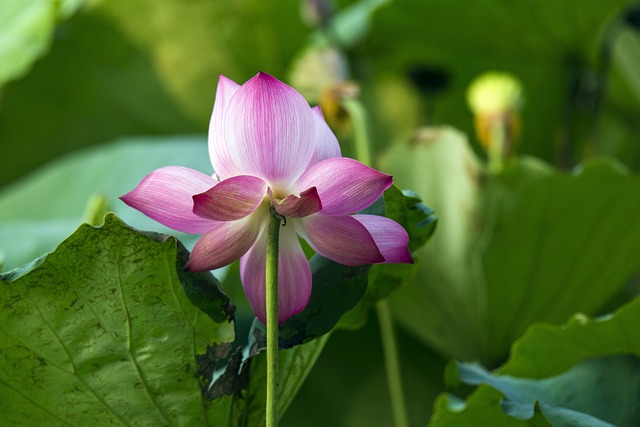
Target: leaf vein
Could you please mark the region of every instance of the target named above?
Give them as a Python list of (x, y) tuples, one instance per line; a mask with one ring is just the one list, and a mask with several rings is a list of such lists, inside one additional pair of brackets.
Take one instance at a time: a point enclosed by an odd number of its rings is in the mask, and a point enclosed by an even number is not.
[[(120, 269), (120, 262), (118, 261), (114, 263), (116, 265), (118, 284), (120, 291), (121, 303), (124, 309), (126, 321), (127, 333), (127, 352), (137, 375), (145, 390), (151, 402), (163, 419), (167, 425), (174, 426), (157, 401), (155, 395), (150, 388), (147, 379), (136, 358), (132, 350), (132, 325), (131, 318), (127, 302), (126, 302), (121, 270)], [(119, 260), (121, 257), (120, 249), (115, 257)]]
[[(171, 288), (173, 295), (178, 304), (182, 315), (187, 324), (191, 325), (191, 335), (193, 359), (194, 363), (194, 368), (197, 369), (195, 365), (197, 358), (196, 337), (195, 339), (196, 331), (196, 327), (198, 312), (196, 310), (193, 321), (190, 321), (187, 316), (182, 302), (177, 293), (175, 282), (173, 280)], [(199, 395), (202, 418), (204, 419), (204, 426), (209, 425), (209, 423), (204, 398), (204, 394), (200, 391)], [(175, 270), (171, 270), (172, 261), (169, 259), (166, 264), (167, 274), (172, 277), (176, 274)], [(182, 286), (179, 279), (178, 277), (178, 284)]]
[(39, 315), (52, 333), (56, 340), (67, 356), (72, 368), (72, 373), (93, 396), (99, 401), (114, 415), (125, 425), (129, 425), (129, 423), (106, 402), (103, 397), (96, 392), (85, 380), (82, 376), (77, 373), (77, 369), (71, 353), (51, 324), (43, 314), (39, 307), (31, 297), (28, 291), (27, 293), (27, 297), (37, 311)]
[(75, 426), (76, 424), (71, 423), (69, 420), (61, 418), (61, 417), (44, 406), (43, 406), (37, 401), (28, 396), (28, 395), (1, 378), (0, 377), (0, 382), (5, 385), (13, 391), (24, 399), (31, 403), (33, 406), (37, 407), (45, 413), (53, 418), (57, 419), (61, 423), (64, 425)]

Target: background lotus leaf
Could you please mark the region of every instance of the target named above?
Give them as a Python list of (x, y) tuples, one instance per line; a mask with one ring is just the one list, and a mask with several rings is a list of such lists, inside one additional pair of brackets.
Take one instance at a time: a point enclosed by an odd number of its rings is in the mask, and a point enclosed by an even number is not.
[(431, 243), (418, 252), (422, 262), (413, 285), (400, 290), (392, 298), (393, 311), (404, 326), (448, 356), (466, 360), (479, 360), (495, 365), (505, 358), (512, 342), (534, 321), (562, 322), (576, 312), (595, 313), (620, 291), (640, 267), (638, 259), (627, 254), (640, 252), (640, 180), (613, 161), (599, 161), (584, 165), (571, 174), (563, 173), (536, 159), (524, 157), (497, 175), (488, 172), (475, 157), (462, 134), (448, 128), (424, 130), (407, 143), (395, 145), (383, 160), (384, 169), (393, 174), (398, 185), (414, 188), (424, 200), (429, 200), (440, 217), (439, 228)]
[[(640, 337), (637, 325), (640, 320), (640, 299), (635, 299), (612, 315), (602, 318), (591, 319), (583, 315), (576, 315), (566, 324), (558, 327), (546, 324), (535, 324), (514, 344), (510, 359), (495, 374), (481, 381), (491, 385), (481, 385), (463, 403), (443, 393), (436, 402), (436, 410), (429, 427), (459, 426), (474, 426), (484, 422), (492, 425), (520, 427), (535, 425), (547, 425), (543, 416), (555, 426), (584, 425), (593, 426), (609, 425), (632, 426), (637, 424), (640, 414), (638, 379), (638, 358), (640, 354)], [(470, 365), (463, 365), (460, 380), (474, 384), (479, 383), (479, 371), (483, 377), (488, 373)], [(531, 419), (531, 399), (539, 401), (539, 408)], [(611, 424), (602, 424), (591, 417), (596, 417)], [(574, 409), (573, 414), (562, 410), (562, 405), (567, 409)], [(503, 393), (509, 398), (503, 401)], [(559, 381), (566, 384), (552, 384)], [(504, 411), (511, 412), (509, 417)]]

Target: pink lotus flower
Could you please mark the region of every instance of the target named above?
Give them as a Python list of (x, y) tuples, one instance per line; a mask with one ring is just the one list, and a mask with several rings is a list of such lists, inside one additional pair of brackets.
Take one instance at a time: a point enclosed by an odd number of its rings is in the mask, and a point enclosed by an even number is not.
[(324, 120), (319, 107), (311, 108), (297, 91), (267, 74), (259, 73), (241, 86), (221, 75), (219, 82), (209, 132), (209, 153), (215, 173), (214, 177), (183, 167), (164, 167), (151, 173), (131, 192), (122, 197), (123, 201), (157, 221), (178, 231), (202, 235), (194, 247), (186, 268), (193, 271), (203, 271), (224, 267), (239, 258), (243, 287), (256, 316), (265, 324), (265, 264), (267, 229), (272, 207), (287, 220), (280, 233), (278, 282), (279, 324), (304, 309), (310, 297), (312, 282), (310, 267), (297, 237), (302, 236), (317, 253), (336, 262), (351, 266), (379, 263), (411, 263), (412, 259), (407, 247), (408, 235), (398, 223), (384, 217), (353, 213), (372, 205), (392, 183), (391, 177), (352, 159), (341, 157), (339, 144)]

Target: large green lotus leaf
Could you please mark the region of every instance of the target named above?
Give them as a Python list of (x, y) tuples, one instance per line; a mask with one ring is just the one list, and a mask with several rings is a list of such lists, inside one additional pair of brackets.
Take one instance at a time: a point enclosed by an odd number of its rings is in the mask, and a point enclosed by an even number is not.
[(31, 260), (53, 249), (83, 221), (83, 213), (93, 194), (99, 194), (106, 197), (111, 209), (127, 222), (136, 228), (176, 234), (190, 247), (195, 237), (171, 231), (124, 204), (117, 198), (135, 188), (144, 176), (157, 168), (172, 165), (189, 167), (207, 173), (212, 173), (204, 137), (184, 136), (180, 137), (132, 138), (119, 140), (109, 144), (79, 152), (57, 160), (10, 186), (0, 190), (0, 251), (6, 256), (4, 269), (8, 270)]
[[(483, 384), (475, 390), (464, 403), (445, 394), (441, 395), (436, 402), (435, 413), (429, 425), (433, 427), (490, 425), (516, 427), (545, 425), (543, 414), (554, 426), (594, 426), (609, 425), (632, 426), (638, 425), (640, 414), (638, 379), (638, 358), (640, 354), (640, 299), (635, 299), (612, 315), (592, 319), (580, 314), (561, 327), (547, 324), (535, 324), (514, 344), (509, 361), (492, 375), (474, 365), (463, 364), (459, 379), (471, 383), (487, 382), (502, 392)], [(538, 401), (536, 415), (531, 419), (533, 401)], [(593, 417), (606, 421), (611, 424), (599, 424)], [(581, 384), (585, 387), (574, 389)]]
[(440, 219), (433, 241), (418, 252), (421, 261), (414, 285), (401, 289), (391, 298), (395, 314), (405, 326), (446, 355), (465, 360), (475, 359), (494, 364), (504, 359), (511, 344), (534, 321), (562, 322), (575, 312), (594, 313), (619, 291), (640, 266), (638, 259), (630, 255), (640, 251), (640, 181), (613, 162), (601, 160), (577, 169), (573, 174), (560, 173), (536, 159), (523, 158), (498, 175), (488, 173), (472, 153), (463, 135), (456, 131), (445, 129), (423, 129), (410, 143), (394, 146), (383, 161), (383, 169), (393, 174), (398, 185), (415, 189), (425, 202), (434, 207)]
[[(410, 2), (392, 1), (375, 13), (369, 39), (356, 54), (371, 65), (361, 70), (375, 70), (375, 85), (366, 85), (364, 89), (378, 119), (373, 124), (392, 128), (393, 137), (427, 123), (448, 123), (472, 135), (473, 119), (466, 105), (465, 92), (470, 81), (481, 73), (490, 70), (503, 70), (516, 75), (523, 83), (526, 102), (523, 114), (524, 130), (520, 151), (565, 165), (572, 165), (582, 155), (576, 121), (583, 105), (577, 105), (587, 97), (587, 103), (594, 101), (592, 92), (595, 60), (605, 28), (615, 16), (621, 14), (629, 2), (625, 0), (603, 2), (596, 0), (546, 0), (534, 2), (501, 0), (427, 0)], [(409, 85), (408, 72), (423, 66), (434, 67), (444, 71), (448, 77), (446, 89), (435, 96), (431, 94), (421, 107), (415, 104), (420, 99), (405, 88)], [(379, 134), (390, 131), (380, 128)], [(367, 78), (371, 74), (356, 77)]]
[[(13, 271), (0, 277), (1, 325), (0, 350), (2, 354), (0, 398), (3, 408), (3, 421), (11, 425), (46, 424), (68, 420), (74, 424), (167, 425), (203, 425), (221, 409), (204, 401), (198, 377), (197, 354), (205, 352), (207, 346), (232, 342), (234, 337), (232, 318), (233, 310), (214, 277), (207, 273), (177, 273), (185, 259), (174, 238), (149, 237), (129, 228), (111, 214), (101, 229), (84, 225), (30, 271)], [(208, 316), (192, 305), (182, 288), (199, 287), (209, 297)]]
[[(150, 0), (97, 0), (89, 3), (78, 13), (58, 26), (55, 41), (49, 54), (36, 64), (26, 77), (7, 86), (3, 95), (0, 119), (0, 158), (13, 160), (3, 165), (0, 185), (6, 184), (42, 163), (70, 150), (130, 135), (184, 134), (192, 132), (205, 133), (208, 125), (219, 73), (241, 82), (262, 70), (282, 76), (286, 65), (303, 43), (307, 32), (299, 18), (299, 8), (291, 6), (290, 2), (267, 3), (257, 0), (237, 2), (167, 0), (160, 3)], [(35, 3), (56, 3), (42, 0)], [(22, 0), (9, 0), (18, 4)]]

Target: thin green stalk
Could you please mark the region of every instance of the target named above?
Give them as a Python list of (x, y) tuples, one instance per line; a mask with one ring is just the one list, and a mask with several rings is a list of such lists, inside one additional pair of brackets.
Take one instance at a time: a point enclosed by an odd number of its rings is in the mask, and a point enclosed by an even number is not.
[(266, 406), (266, 427), (276, 427), (278, 423), (278, 328), (278, 269), (279, 235), (281, 223), (281, 218), (275, 214), (273, 214), (268, 229), (268, 234), (266, 258), (266, 317), (267, 377)]
[(354, 128), (354, 145), (356, 158), (361, 162), (368, 165), (371, 165), (370, 147), (366, 122), (367, 122), (365, 109), (357, 99), (352, 98), (342, 100), (342, 105), (349, 115), (352, 124)]
[(507, 148), (507, 134), (505, 126), (506, 119), (501, 119), (492, 124), (490, 130), (490, 144), (488, 153), (490, 170), (495, 173), (499, 173), (503, 169)]
[[(393, 323), (387, 299), (377, 302), (376, 307), (384, 355), (388, 386), (395, 427), (408, 427), (408, 422), (400, 373), (400, 367)], [(369, 165), (371, 164), (371, 152), (367, 124), (366, 111), (360, 102), (355, 98), (343, 100), (343, 106), (349, 114), (353, 124), (356, 158), (363, 163)]]
[(381, 336), (385, 361), (385, 365), (393, 418), (395, 427), (408, 427), (408, 422), (402, 385), (400, 367), (393, 323), (388, 302), (386, 299), (377, 303), (376, 308)]

